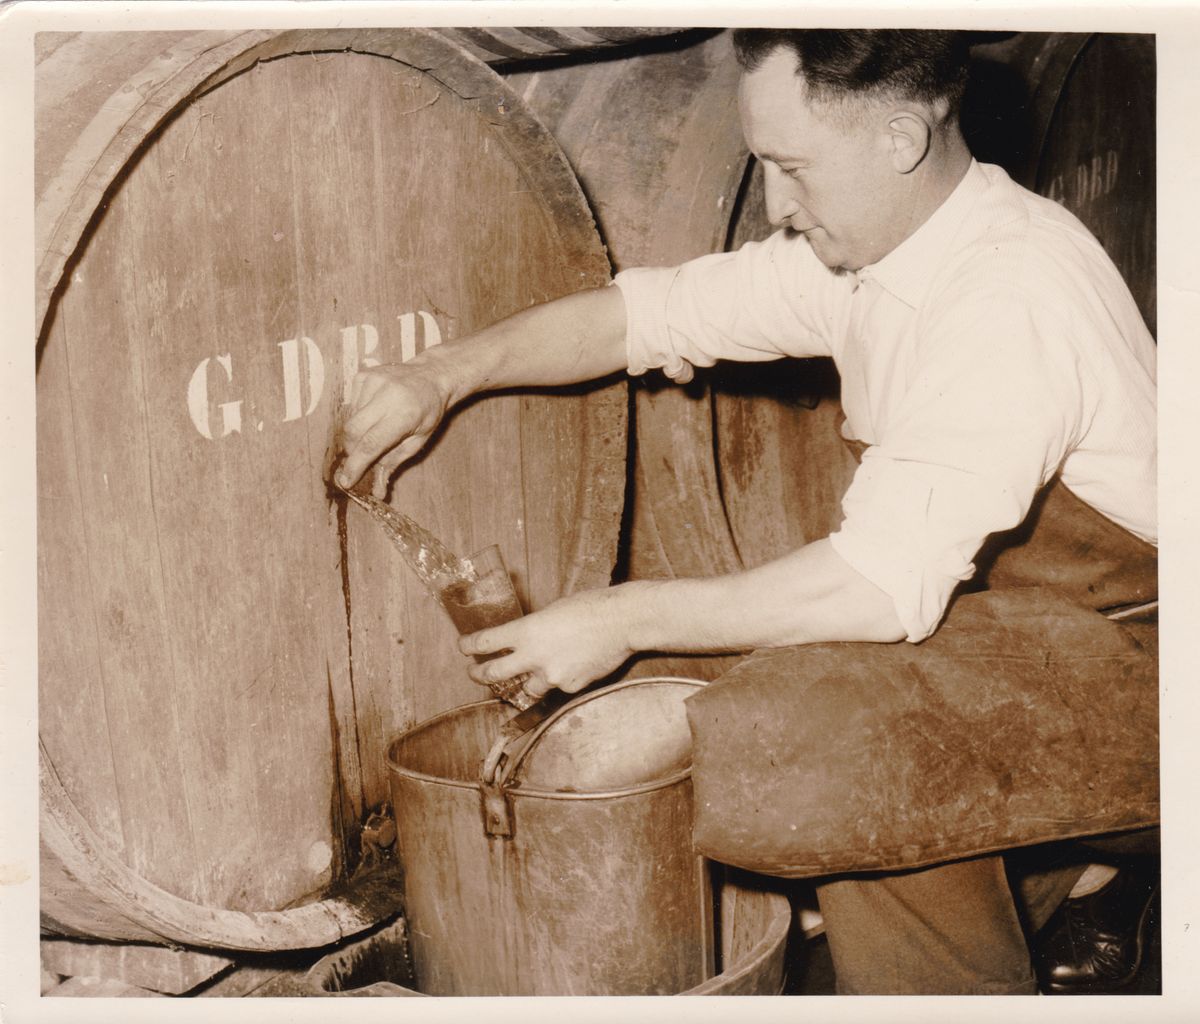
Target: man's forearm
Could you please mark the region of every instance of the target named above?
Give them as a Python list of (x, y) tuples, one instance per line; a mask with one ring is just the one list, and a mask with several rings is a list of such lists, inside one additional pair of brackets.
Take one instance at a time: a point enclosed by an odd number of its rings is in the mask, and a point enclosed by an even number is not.
[(728, 651), (832, 641), (894, 642), (906, 637), (890, 597), (847, 565), (825, 539), (760, 567), (727, 576), (664, 581), (639, 581), (616, 588), (614, 613), (628, 633), (631, 649), (699, 652)]
[(419, 359), (444, 379), (450, 406), (476, 393), (510, 387), (550, 386), (583, 382), (603, 377), (625, 368), (625, 305), (619, 289), (612, 286), (577, 293), (527, 309), (474, 333), (460, 343), (450, 343), (428, 350)]
[(575, 593), (525, 616), (460, 639), (463, 654), (497, 656), (468, 670), (474, 679), (485, 685), (528, 672), (527, 692), (536, 697), (555, 687), (571, 693), (617, 669), (630, 655), (639, 651), (719, 652), (833, 641), (895, 642), (907, 635), (898, 620), (890, 597), (849, 567), (827, 541), (819, 541), (770, 564), (745, 572), (711, 578), (634, 582)]

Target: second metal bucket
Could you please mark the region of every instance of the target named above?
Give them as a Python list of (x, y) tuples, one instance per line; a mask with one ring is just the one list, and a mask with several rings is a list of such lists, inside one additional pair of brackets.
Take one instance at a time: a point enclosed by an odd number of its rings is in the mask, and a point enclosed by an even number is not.
[[(641, 995), (678, 993), (711, 978), (714, 964), (711, 882), (705, 862), (692, 851), (691, 740), (683, 702), (702, 684), (689, 679), (639, 679), (584, 694), (538, 725), (492, 787), (481, 782), (481, 766), (512, 709), (496, 700), (471, 704), (432, 718), (398, 737), (389, 748), (388, 759), (418, 990), (433, 995)], [(509, 834), (494, 834), (498, 800)]]

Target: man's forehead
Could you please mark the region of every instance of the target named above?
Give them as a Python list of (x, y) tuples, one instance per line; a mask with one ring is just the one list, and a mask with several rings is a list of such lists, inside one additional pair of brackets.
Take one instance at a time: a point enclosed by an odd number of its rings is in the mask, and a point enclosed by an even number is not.
[(754, 70), (743, 71), (739, 85), (739, 106), (744, 133), (755, 152), (770, 159), (773, 151), (790, 156), (798, 141), (814, 132), (822, 136), (803, 75), (798, 73), (798, 60), (790, 51), (777, 48)]
[(781, 152), (794, 148), (799, 139), (817, 145), (861, 135), (891, 116), (889, 112), (900, 103), (910, 103), (886, 94), (831, 98), (821, 90), (814, 92), (805, 78), (798, 57), (785, 47), (775, 47), (754, 70), (743, 71), (739, 83), (738, 98), (743, 130), (752, 149), (761, 155), (768, 149), (777, 147)]

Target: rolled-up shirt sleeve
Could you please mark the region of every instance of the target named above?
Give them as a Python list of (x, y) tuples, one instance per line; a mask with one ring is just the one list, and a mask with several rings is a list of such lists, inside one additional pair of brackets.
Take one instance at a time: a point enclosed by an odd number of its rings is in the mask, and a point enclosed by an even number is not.
[(920, 328), (919, 357), (907, 389), (876, 445), (868, 448), (843, 500), (844, 521), (830, 539), (835, 550), (853, 568), (890, 596), (910, 642), (920, 641), (937, 629), (956, 586), (974, 575), (973, 559), (989, 534), (1018, 526), (1028, 513), (1038, 489), (1054, 477), (1089, 416), (1079, 383), (1088, 370), (1070, 345), (1062, 344), (1063, 328), (1054, 310), (1033, 306), (1019, 295), (969, 294)]
[(628, 373), (638, 375), (659, 367), (671, 378), (688, 377), (688, 366), (712, 366), (717, 360), (762, 361), (788, 356), (829, 355), (832, 318), (829, 290), (838, 286), (802, 237), (781, 230), (761, 243), (750, 242), (734, 253), (711, 254), (674, 268), (636, 268), (620, 272), (613, 281), (625, 298)]

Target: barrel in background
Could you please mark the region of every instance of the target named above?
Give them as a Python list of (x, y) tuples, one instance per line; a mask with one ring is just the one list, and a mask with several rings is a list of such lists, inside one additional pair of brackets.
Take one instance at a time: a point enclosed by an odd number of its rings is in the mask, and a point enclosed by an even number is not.
[[(38, 389), (40, 728), (43, 756), (44, 924), (71, 933), (259, 948), (323, 943), (370, 922), (320, 898), (355, 872), (359, 822), (387, 799), (385, 741), (418, 719), (477, 697), (442, 611), (417, 585), (372, 521), (328, 496), (321, 474), (335, 414), (358, 367), (405, 359), (531, 304), (607, 280), (606, 262), (583, 197), (557, 147), (492, 71), (442, 38), (419, 30), (167, 34), (130, 40), (111, 34), (44, 37), (38, 81), (40, 310)], [(498, 541), (530, 608), (573, 588), (607, 582), (615, 557), (623, 478), (625, 395), (620, 387), (482, 398), (454, 415), (418, 462), (397, 480), (392, 500), (464, 554)], [(100, 103), (85, 57), (94, 44), (109, 98)]]
[[(672, 265), (723, 248), (747, 159), (736, 103), (738, 69), (728, 31), (714, 35), (657, 40), (633, 53), (595, 55), (506, 73), (506, 78), (560, 143), (587, 194), (615, 271), (636, 266)], [(668, 578), (734, 571), (739, 566), (726, 521), (714, 459), (711, 397), (703, 380), (682, 389), (652, 373), (635, 383), (632, 413), (635, 429), (627, 491), (627, 543), (618, 572), (624, 578)], [(731, 658), (679, 657), (639, 658), (633, 674), (680, 674), (711, 680), (732, 663)]]
[(644, 44), (654, 45), (658, 40), (670, 44), (672, 40), (688, 35), (703, 34), (704, 30), (690, 30), (667, 27), (630, 27), (534, 26), (520, 27), (499, 26), (443, 27), (438, 32), (489, 64), (536, 61), (565, 56), (583, 56), (587, 54), (625, 47), (640, 46), (639, 52), (644, 52)]
[(1121, 272), (1152, 334), (1156, 329), (1156, 36), (1127, 33), (1019, 33), (1011, 38), (975, 47), (972, 84), (965, 102), (964, 131), (979, 158), (1003, 165), (1020, 183), (1066, 206), (1095, 234)]

